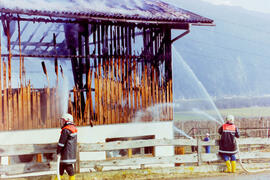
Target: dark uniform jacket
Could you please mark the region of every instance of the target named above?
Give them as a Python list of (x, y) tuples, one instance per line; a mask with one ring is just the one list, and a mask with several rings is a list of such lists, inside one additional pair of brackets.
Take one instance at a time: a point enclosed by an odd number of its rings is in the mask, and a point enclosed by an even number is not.
[(228, 154), (232, 154), (230, 155), (237, 153), (237, 148), (236, 141), (235, 137), (239, 138), (240, 135), (239, 132), (238, 128), (233, 124), (231, 124), (228, 122), (227, 122), (220, 127), (218, 131), (221, 136), (221, 138), (219, 144), (219, 153)]
[(76, 162), (77, 141), (77, 129), (74, 124), (68, 122), (64, 124), (64, 125), (62, 128), (61, 135), (58, 143), (57, 150), (57, 154), (61, 154), (61, 163), (70, 164), (72, 164)]

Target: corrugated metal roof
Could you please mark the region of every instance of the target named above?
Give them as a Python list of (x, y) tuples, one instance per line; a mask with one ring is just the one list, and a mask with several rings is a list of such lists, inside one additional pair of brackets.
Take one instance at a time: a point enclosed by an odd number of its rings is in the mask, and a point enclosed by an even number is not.
[[(117, 21), (136, 21), (142, 23), (191, 23), (210, 24), (214, 21), (191, 12), (168, 4), (161, 1), (155, 0), (141, 0), (139, 4), (136, 4), (134, 0), (130, 0), (128, 5), (124, 4), (127, 0), (120, 0), (124, 3), (117, 2), (114, 0), (103, 0), (101, 4), (95, 7), (92, 2), (98, 0), (83, 0), (85, 3), (79, 3), (75, 1), (64, 3), (58, 8), (52, 8), (52, 4), (49, 2), (43, 2), (42, 7), (38, 6), (27, 6), (29, 0), (25, 0), (26, 3), (25, 6), (19, 4), (14, 0), (11, 2), (7, 0), (1, 0), (0, 5), (0, 11), (6, 13), (8, 12), (13, 13), (33, 15), (51, 16), (58, 17), (74, 18), (87, 19)], [(130, 3), (130, 1), (134, 3)], [(102, 8), (98, 7), (101, 6)]]

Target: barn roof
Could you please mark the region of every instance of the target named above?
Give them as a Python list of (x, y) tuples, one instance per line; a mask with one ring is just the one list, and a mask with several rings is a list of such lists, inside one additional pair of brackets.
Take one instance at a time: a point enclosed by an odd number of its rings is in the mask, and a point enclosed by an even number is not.
[(57, 1), (43, 0), (36, 1), (32, 0), (23, 0), (25, 1), (17, 0), (0, 0), (0, 12), (2, 13), (20, 14), (55, 17), (66, 18), (86, 19), (91, 21), (102, 21), (125, 22), (130, 22), (148, 24), (179, 24), (188, 23), (204, 25), (208, 25), (213, 23), (213, 20), (204, 17), (183, 9), (179, 8), (158, 0), (85, 0), (61, 0)]

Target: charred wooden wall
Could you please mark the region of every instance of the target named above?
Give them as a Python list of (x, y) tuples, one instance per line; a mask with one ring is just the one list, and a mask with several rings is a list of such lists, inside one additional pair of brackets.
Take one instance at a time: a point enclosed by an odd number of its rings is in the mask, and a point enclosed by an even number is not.
[[(74, 78), (77, 87), (73, 90), (75, 107), (72, 113), (76, 119), (78, 124), (89, 124), (91, 119), (94, 124), (106, 124), (131, 122), (135, 120), (143, 121), (164, 120), (172, 120), (172, 74), (171, 39), (171, 29), (162, 27), (138, 26), (127, 24), (122, 25), (116, 24), (99, 24), (81, 24), (71, 27), (66, 25), (66, 36), (70, 43), (68, 41), (71, 55), (79, 54), (82, 58), (72, 58), (72, 62)], [(71, 34), (73, 28), (79, 31), (77, 37)], [(78, 38), (77, 41), (74, 37)]]
[[(11, 20), (2, 16), (3, 30), (7, 38), (7, 44), (8, 54), (2, 54), (0, 49), (1, 90), (0, 103), (0, 130), (10, 130), (59, 127), (58, 119), (61, 115), (60, 106), (60, 98), (57, 89), (58, 83), (50, 87), (46, 87), (42, 89), (36, 89), (31, 86), (31, 82), (22, 81), (24, 72), (23, 61), (30, 57), (45, 57), (54, 58), (55, 64), (55, 71), (58, 79), (58, 57), (63, 57), (71, 61), (75, 87), (70, 91), (68, 111), (73, 115), (77, 125), (96, 125), (120, 123), (125, 123), (137, 121), (164, 121), (173, 119), (172, 100), (173, 102), (172, 87), (172, 68), (171, 45), (171, 30), (169, 27), (148, 25), (144, 24), (124, 24), (95, 22), (90, 24), (83, 21), (79, 21), (75, 23), (71, 23), (59, 24), (64, 26), (65, 39), (66, 45), (61, 52), (69, 52), (66, 54), (60, 54), (56, 49), (56, 34), (51, 38), (53, 43), (43, 43), (44, 37), (40, 37), (40, 42), (36, 44), (41, 47), (41, 43), (54, 47), (51, 52), (38, 54), (23, 54), (21, 44), (27, 45), (27, 43), (34, 44), (33, 42), (21, 42), (21, 37), (20, 18), (16, 22), (16, 29), (19, 42), (11, 42), (10, 33), (10, 25)], [(19, 58), (20, 77), (20, 88), (15, 88), (11, 87), (11, 62), (15, 57)], [(19, 54), (14, 54), (11, 47), (18, 46)], [(44, 73), (48, 76), (45, 68)], [(40, 72), (41, 77), (44, 74)]]

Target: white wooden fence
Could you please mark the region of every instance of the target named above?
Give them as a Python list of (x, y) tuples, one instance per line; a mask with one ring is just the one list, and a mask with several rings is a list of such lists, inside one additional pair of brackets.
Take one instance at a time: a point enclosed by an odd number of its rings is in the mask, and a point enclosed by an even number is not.
[[(125, 166), (160, 164), (189, 163), (195, 163), (199, 166), (205, 162), (213, 162), (221, 160), (221, 157), (217, 153), (204, 153), (203, 146), (217, 146), (217, 140), (212, 140), (205, 142), (198, 139), (154, 139), (152, 140), (144, 140), (122, 141), (117, 141), (111, 142), (84, 144), (86, 143), (78, 143), (78, 152), (100, 152), (124, 149), (140, 148), (152, 146), (156, 147), (161, 146), (197, 146), (197, 153), (179, 155), (156, 157), (151, 157), (145, 156), (126, 158), (118, 158), (107, 160), (100, 160), (86, 161), (80, 158), (78, 153), (77, 159), (81, 159), (76, 163), (76, 171), (79, 172), (81, 168), (89, 168), (111, 166)], [(55, 153), (57, 144), (44, 144), (22, 145), (0, 145), (0, 156), (3, 157), (19, 155), (32, 154)], [(54, 171), (56, 170), (56, 161), (50, 162), (39, 162), (23, 163), (4, 165), (0, 165), (0, 174), (12, 175), (17, 174), (22, 174), (31, 172)], [(266, 138), (247, 138), (239, 140), (240, 148), (244, 146), (248, 147), (252, 145), (270, 145), (270, 139)], [(264, 151), (241, 152), (241, 159), (261, 159), (270, 158), (270, 153), (265, 148)]]

